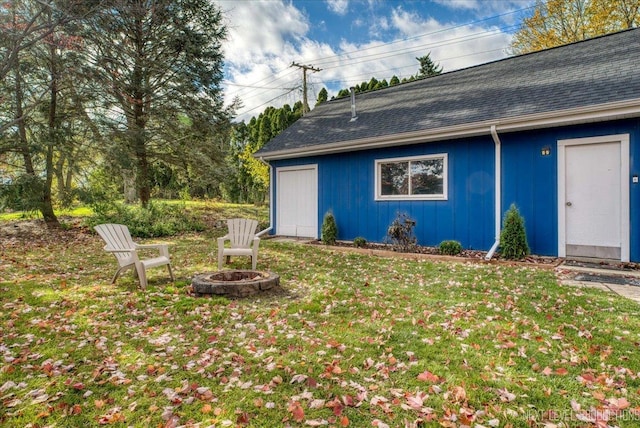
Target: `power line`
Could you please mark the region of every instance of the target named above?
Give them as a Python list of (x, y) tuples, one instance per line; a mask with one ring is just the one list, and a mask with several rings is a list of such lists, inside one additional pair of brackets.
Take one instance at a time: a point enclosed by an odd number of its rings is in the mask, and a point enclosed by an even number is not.
[(275, 100), (288, 94), (297, 89), (298, 88), (294, 88), (290, 90), (271, 99), (263, 103), (248, 110), (244, 111), (237, 115), (243, 115), (248, 113), (267, 104), (268, 104)]
[[(446, 46), (463, 42), (479, 40), (479, 39), (494, 36), (500, 35), (503, 33), (497, 33), (494, 31), (489, 32), (482, 32), (450, 39), (437, 43), (429, 43), (397, 50), (390, 53), (382, 53), (366, 55), (354, 58), (354, 62), (346, 62), (340, 63), (338, 59), (331, 62), (338, 62), (338, 65), (325, 65), (325, 69), (330, 69), (340, 67), (346, 65), (353, 65), (374, 60), (382, 59), (406, 54), (414, 52)], [(513, 25), (509, 27), (505, 27), (498, 29), (501, 31), (513, 29)], [(365, 61), (359, 61), (364, 58), (372, 58)], [(439, 58), (438, 61), (442, 61)]]
[(235, 83), (232, 82), (225, 79), (223, 83), (226, 85), (230, 86), (234, 86), (244, 88), (264, 89), (269, 90), (293, 90), (298, 88), (297, 86), (292, 88), (290, 87), (272, 87), (262, 86), (250, 85), (246, 85)]
[(433, 36), (433, 35), (473, 25), (488, 21), (505, 16), (521, 12), (535, 8), (537, 6), (534, 5), (524, 8), (496, 15), (479, 20), (440, 29), (432, 32), (424, 33), (414, 36), (392, 41), (378, 45), (360, 49), (326, 57), (315, 58), (310, 60), (316, 63), (320, 63), (326, 59), (331, 59), (335, 57), (346, 56), (355, 53), (359, 53), (366, 50), (376, 49), (376, 48), (389, 46), (395, 44), (421, 38), (427, 36)]
[[(350, 62), (348, 58), (345, 63), (340, 64), (340, 58), (364, 51), (383, 48), (392, 45), (406, 42), (473, 25), (529, 10), (536, 6), (530, 6), (524, 8), (496, 15), (467, 23), (441, 29), (369, 47), (320, 58), (312, 61), (328, 65), (323, 69), (332, 69), (347, 65), (351, 66), (372, 61), (410, 53), (424, 49), (428, 47), (432, 48), (441, 47), (457, 43), (467, 42), (501, 34), (502, 31), (508, 31), (518, 27), (516, 25), (507, 26), (445, 40), (439, 43), (431, 44), (427, 43), (413, 47), (396, 50), (392, 53), (380, 52), (357, 57)], [(290, 72), (280, 77), (276, 76), (282, 73), (287, 69), (283, 69), (256, 82), (252, 85), (246, 85), (226, 83), (230, 85), (239, 87), (241, 91), (245, 88), (250, 90), (242, 93), (246, 99), (261, 95), (260, 91), (251, 97), (245, 97), (250, 93), (257, 91), (279, 90), (287, 91), (256, 107), (246, 111), (242, 114), (252, 111), (276, 99), (291, 93), (298, 88), (259, 86), (263, 82), (267, 85), (290, 76)], [(309, 111), (307, 99), (306, 76), (306, 70), (322, 71), (318, 68), (292, 63), (291, 67), (303, 68), (303, 100), (305, 113)], [(504, 48), (502, 48), (442, 59), (437, 60), (442, 61), (500, 50)], [(354, 76), (340, 81), (353, 81), (358, 78)], [(413, 66), (396, 67), (391, 70), (413, 67)], [(331, 63), (339, 63), (334, 65)]]
[[(333, 57), (324, 57), (327, 58), (337, 58), (332, 61), (326, 62), (327, 66), (322, 69), (326, 70), (333, 69), (347, 65), (351, 66), (371, 61), (403, 55), (413, 52), (417, 52), (429, 48), (435, 48), (442, 47), (458, 43), (476, 40), (483, 38), (500, 35), (502, 31), (510, 31), (518, 26), (506, 26), (500, 28), (449, 39), (433, 44), (429, 43), (407, 48), (396, 50), (391, 53), (386, 52), (366, 55), (355, 58), (353, 60), (340, 63), (339, 57), (345, 54), (334, 55)], [(258, 90), (263, 89), (265, 90), (278, 89), (286, 90), (290, 88), (273, 88), (265, 86), (261, 86), (257, 85), (245, 85), (248, 87)], [(368, 48), (364, 48), (363, 50), (378, 48), (399, 42), (395, 41)], [(470, 54), (444, 59), (437, 59), (440, 61), (474, 55)], [(279, 78), (273, 76), (272, 82), (288, 76), (288, 74)], [(329, 65), (332, 63), (339, 63), (335, 65)], [(410, 39), (404, 39), (400, 41), (405, 41)], [(404, 68), (404, 66), (395, 68)], [(266, 77), (260, 81), (266, 80)], [(365, 58), (369, 59), (363, 60)]]

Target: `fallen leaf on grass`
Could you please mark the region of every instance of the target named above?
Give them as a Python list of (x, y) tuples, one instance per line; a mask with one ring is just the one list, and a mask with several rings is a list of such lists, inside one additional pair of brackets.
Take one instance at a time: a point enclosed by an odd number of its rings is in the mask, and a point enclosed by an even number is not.
[(421, 373), (417, 376), (417, 380), (434, 383), (439, 383), (440, 379), (438, 376), (434, 374), (429, 371), (425, 371)]
[(296, 422), (300, 422), (305, 419), (304, 418), (304, 411), (299, 402), (292, 402), (288, 407), (288, 411), (291, 412), (293, 417)]

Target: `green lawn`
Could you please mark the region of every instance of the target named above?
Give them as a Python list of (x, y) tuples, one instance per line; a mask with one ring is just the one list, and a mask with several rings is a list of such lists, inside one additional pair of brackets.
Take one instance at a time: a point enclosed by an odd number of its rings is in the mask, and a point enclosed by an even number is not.
[[(71, 427), (104, 425), (146, 427), (310, 426), (367, 427), (469, 426), (473, 427), (592, 426), (588, 417), (608, 418), (610, 426), (633, 427), (640, 425), (640, 306), (615, 295), (593, 290), (560, 287), (551, 271), (483, 264), (418, 261), (343, 253), (323, 247), (262, 240), (258, 267), (281, 274), (283, 294), (233, 301), (220, 298), (196, 298), (189, 294), (190, 277), (216, 268), (215, 239), (223, 230), (174, 237), (171, 251), (177, 281), (169, 284), (165, 268), (149, 270), (149, 289), (138, 290), (132, 277), (126, 274), (115, 286), (108, 284), (116, 266), (96, 235), (75, 229), (56, 236), (4, 240), (0, 255), (0, 425), (10, 427)], [(232, 267), (249, 267), (249, 258), (235, 258)]]

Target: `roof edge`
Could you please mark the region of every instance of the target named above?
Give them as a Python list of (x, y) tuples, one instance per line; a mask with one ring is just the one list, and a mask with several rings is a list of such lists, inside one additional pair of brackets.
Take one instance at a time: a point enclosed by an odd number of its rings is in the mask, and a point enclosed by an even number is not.
[(640, 116), (640, 98), (635, 99), (556, 111), (519, 116), (511, 118), (489, 120), (447, 127), (355, 140), (349, 140), (300, 148), (280, 150), (254, 154), (254, 157), (268, 161), (338, 153), (349, 151), (422, 143), (490, 134), (491, 126), (495, 126), (498, 132), (508, 132), (519, 131), (592, 122), (598, 122)]

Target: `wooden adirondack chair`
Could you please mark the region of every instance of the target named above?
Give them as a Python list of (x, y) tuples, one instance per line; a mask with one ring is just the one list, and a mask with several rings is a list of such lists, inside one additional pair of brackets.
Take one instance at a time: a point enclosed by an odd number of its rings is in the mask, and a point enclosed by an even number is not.
[[(112, 285), (121, 273), (128, 269), (134, 269), (142, 289), (146, 289), (147, 283), (146, 269), (154, 267), (167, 265), (172, 282), (174, 280), (169, 257), (168, 244), (147, 244), (143, 245), (137, 244), (133, 241), (127, 226), (119, 224), (100, 224), (94, 228), (106, 243), (105, 251), (112, 253), (118, 261), (119, 267), (112, 280)], [(153, 258), (141, 259), (139, 255), (139, 251), (144, 249), (157, 249), (159, 252), (159, 256)]]
[[(256, 234), (256, 230), (258, 225), (258, 221), (250, 219), (245, 219), (238, 218), (227, 220), (228, 230), (228, 234), (217, 239), (218, 245), (218, 269), (221, 271), (224, 257), (227, 256), (229, 262), (230, 256), (239, 255), (251, 257), (252, 265), (252, 270), (256, 269), (260, 238)], [(230, 248), (225, 248), (225, 241), (230, 240)]]

